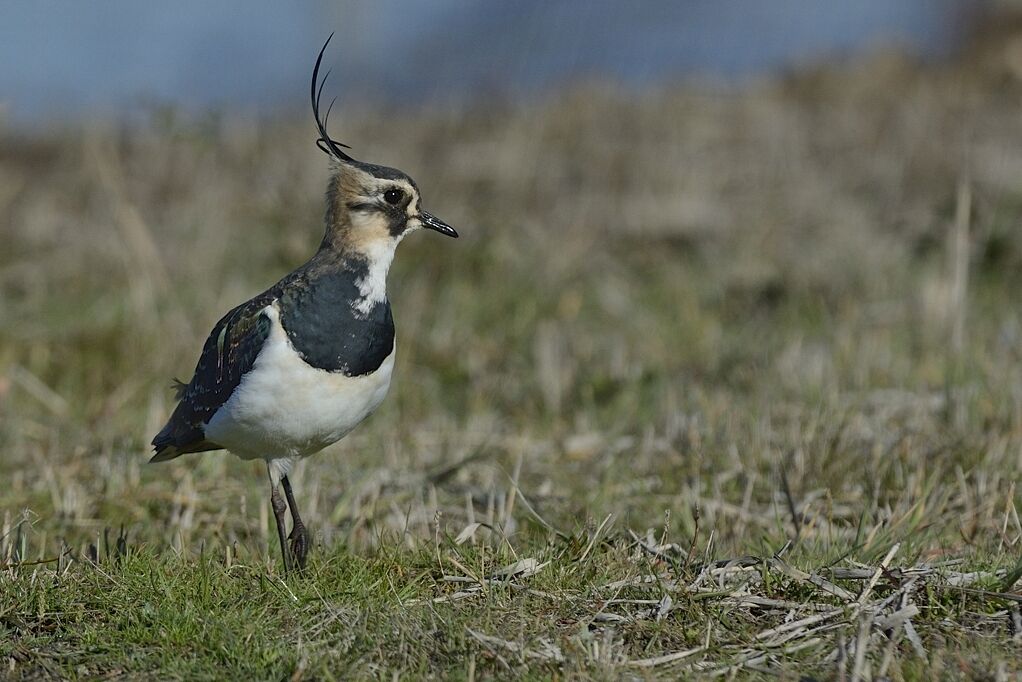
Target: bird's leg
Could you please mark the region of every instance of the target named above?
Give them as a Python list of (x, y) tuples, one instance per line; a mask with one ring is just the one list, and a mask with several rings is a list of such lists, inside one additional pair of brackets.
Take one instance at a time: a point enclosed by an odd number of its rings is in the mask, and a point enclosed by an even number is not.
[(291, 571), (291, 560), (286, 538), (286, 526), (285, 513), (287, 508), (284, 500), (279, 491), (279, 486), (271, 480), (271, 503), (275, 518), (279, 540), (283, 557), (285, 575)]
[(304, 569), (309, 548), (309, 541), (308, 532), (300, 517), (288, 476), (283, 476), (281, 480), (291, 513), (293, 524), (289, 538), (291, 542), (291, 551), (298, 570)]

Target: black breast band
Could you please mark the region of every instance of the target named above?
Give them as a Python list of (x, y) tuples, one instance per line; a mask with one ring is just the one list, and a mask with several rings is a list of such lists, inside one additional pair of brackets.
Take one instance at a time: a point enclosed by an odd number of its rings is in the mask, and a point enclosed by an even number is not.
[(331, 372), (340, 372), (348, 376), (359, 376), (373, 373), (393, 351), (395, 330), (389, 301), (385, 299), (372, 305), (367, 314), (355, 310), (355, 305), (364, 300), (356, 283), (368, 274), (364, 263), (341, 270), (323, 273), (307, 281), (306, 286), (294, 288), (279, 300), (281, 323), (296, 351), (311, 366)]

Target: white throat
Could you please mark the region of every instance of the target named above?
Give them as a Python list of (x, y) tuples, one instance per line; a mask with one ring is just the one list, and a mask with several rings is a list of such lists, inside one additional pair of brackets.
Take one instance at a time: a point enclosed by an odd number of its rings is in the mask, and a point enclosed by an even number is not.
[(362, 255), (367, 259), (368, 270), (365, 276), (356, 281), (356, 285), (359, 289), (360, 297), (352, 306), (354, 311), (362, 316), (368, 315), (377, 304), (383, 302), (386, 298), (386, 278), (395, 253), (396, 248), (403, 235), (394, 238), (377, 240), (372, 242), (362, 251)]

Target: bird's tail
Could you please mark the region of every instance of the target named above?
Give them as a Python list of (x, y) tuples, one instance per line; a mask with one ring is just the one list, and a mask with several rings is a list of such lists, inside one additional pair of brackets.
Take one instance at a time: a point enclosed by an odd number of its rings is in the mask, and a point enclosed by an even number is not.
[(153, 457), (152, 456), (148, 463), (157, 463), (171, 460), (183, 454), (178, 448), (172, 445), (167, 445), (161, 448), (154, 445), (156, 452)]
[(152, 444), (155, 454), (149, 461), (155, 463), (171, 460), (183, 454), (182, 449), (178, 447), (178, 441), (172, 427), (173, 422), (169, 422), (153, 439)]
[(201, 430), (193, 428), (182, 434), (174, 430), (172, 421), (153, 439), (152, 444), (155, 453), (149, 461), (151, 463), (158, 463), (168, 461), (185, 454), (222, 449), (220, 445), (206, 440)]

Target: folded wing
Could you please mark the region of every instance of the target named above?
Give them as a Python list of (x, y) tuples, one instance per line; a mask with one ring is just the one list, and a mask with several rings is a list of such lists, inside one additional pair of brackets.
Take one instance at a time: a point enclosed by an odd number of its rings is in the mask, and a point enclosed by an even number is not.
[(261, 311), (274, 300), (269, 291), (231, 310), (216, 324), (204, 345), (193, 376), (189, 384), (177, 384), (178, 404), (168, 422), (152, 441), (155, 453), (150, 462), (165, 461), (186, 453), (219, 449), (223, 447), (205, 439), (204, 426), (227, 401), (240, 383), (243, 376), (250, 371), (270, 332), (270, 319)]

